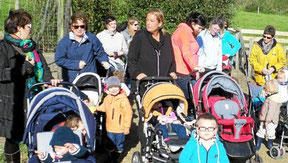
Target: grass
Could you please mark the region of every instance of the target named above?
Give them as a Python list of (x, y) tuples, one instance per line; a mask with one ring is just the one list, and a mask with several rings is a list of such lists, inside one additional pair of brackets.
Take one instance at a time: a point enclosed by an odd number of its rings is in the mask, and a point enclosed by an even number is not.
[[(25, 144), (21, 143), (20, 144), (21, 158), (21, 162), (27, 162), (28, 158), (28, 154), (27, 147)], [(4, 147), (4, 138), (3, 141), (3, 145), (1, 142), (0, 155), (0, 161), (1, 163), (5, 162)]]
[(258, 13), (260, 14), (255, 13), (240, 11), (238, 12), (237, 12), (235, 16), (232, 20), (232, 25), (234, 28), (251, 29), (264, 30), (264, 29), (267, 25), (271, 25), (274, 26), (277, 31), (288, 31), (288, 27), (287, 24), (288, 20), (288, 16), (286, 15), (282, 15), (266, 14)]

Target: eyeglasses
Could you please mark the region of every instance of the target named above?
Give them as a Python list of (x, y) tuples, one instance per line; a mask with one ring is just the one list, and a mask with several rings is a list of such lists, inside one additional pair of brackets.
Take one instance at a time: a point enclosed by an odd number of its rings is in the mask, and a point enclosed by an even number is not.
[(32, 24), (26, 24), (27, 27), (31, 29), (32, 29)]
[(86, 28), (85, 27), (85, 25), (73, 25), (74, 30), (75, 29), (79, 29), (79, 27), (82, 29)]
[(134, 26), (138, 26), (140, 24), (134, 24)]
[(201, 131), (207, 131), (211, 132), (215, 130), (217, 128), (215, 127), (205, 127), (201, 126), (197, 128)]
[(272, 37), (270, 37), (263, 35), (263, 38), (270, 39), (272, 39)]

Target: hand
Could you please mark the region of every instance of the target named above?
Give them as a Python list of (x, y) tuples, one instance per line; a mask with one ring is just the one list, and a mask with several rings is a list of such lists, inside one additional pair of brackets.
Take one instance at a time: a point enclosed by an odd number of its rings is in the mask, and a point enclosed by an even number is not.
[(50, 80), (51, 84), (52, 85), (49, 85), (45, 84), (44, 87), (46, 87), (50, 88), (54, 86), (55, 87), (64, 80), (62, 79), (52, 79)]
[(146, 77), (147, 77), (147, 75), (143, 73), (141, 73), (135, 78), (138, 80), (140, 80)]
[(74, 145), (70, 143), (68, 143), (64, 144), (65, 147), (72, 151), (75, 151), (77, 149)]
[(158, 121), (161, 121), (163, 117), (161, 116), (163, 115), (159, 115), (157, 118)]
[(175, 72), (171, 72), (170, 75), (173, 79), (177, 79), (177, 76)]
[(202, 73), (205, 72), (205, 68), (203, 67), (198, 67), (198, 66), (193, 69), (195, 70), (199, 70), (197, 71)]
[(266, 120), (265, 123), (265, 127), (269, 126), (268, 125), (271, 121), (272, 120)]
[(124, 135), (128, 135), (130, 132), (130, 130), (128, 129), (124, 129)]
[(271, 74), (276, 70), (272, 67), (270, 67), (268, 70), (269, 74)]
[(83, 69), (86, 65), (86, 62), (82, 60), (80, 60), (79, 65), (79, 69)]
[(109, 53), (108, 56), (110, 57), (114, 57), (115, 53), (113, 52), (111, 53)]
[(121, 50), (118, 51), (118, 56), (120, 56), (124, 54), (125, 53)]
[(29, 59), (28, 55), (27, 57), (26, 55), (25, 60), (28, 61), (31, 65), (35, 66), (35, 62), (34, 58)]
[(263, 89), (262, 90), (260, 94), (260, 97), (266, 97), (267, 95), (266, 91)]
[(269, 74), (269, 70), (265, 68), (263, 70), (262, 68), (262, 73), (266, 75)]
[(34, 153), (41, 159), (45, 158), (44, 157), (44, 154), (42, 152), (35, 150)]
[(106, 70), (110, 68), (110, 64), (107, 62), (103, 62), (101, 63), (102, 65)]

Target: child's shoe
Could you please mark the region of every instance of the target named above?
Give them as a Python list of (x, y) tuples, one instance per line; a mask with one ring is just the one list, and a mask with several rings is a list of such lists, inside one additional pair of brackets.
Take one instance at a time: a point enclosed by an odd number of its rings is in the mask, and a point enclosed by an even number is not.
[(259, 137), (257, 139), (256, 147), (256, 151), (259, 151), (261, 147), (261, 144), (263, 140), (263, 138)]

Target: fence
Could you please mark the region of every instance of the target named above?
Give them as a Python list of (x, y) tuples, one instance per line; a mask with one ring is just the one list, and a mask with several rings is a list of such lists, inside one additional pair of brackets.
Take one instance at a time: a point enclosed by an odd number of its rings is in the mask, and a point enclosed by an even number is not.
[[(33, 26), (32, 37), (37, 43), (39, 47), (44, 52), (54, 52), (57, 45), (59, 39), (63, 37), (68, 31), (68, 21), (70, 16), (71, 4), (72, 0), (0, 0), (0, 38), (3, 38), (4, 32), (4, 20), (9, 16), (9, 10), (17, 8), (18, 6), (23, 9), (30, 13), (33, 19)], [(19, 5), (17, 4), (19, 1)]]
[[(261, 39), (263, 34), (263, 30), (243, 29), (238, 29), (237, 32), (239, 33), (239, 37), (238, 38), (242, 45), (242, 47), (239, 52), (239, 56), (236, 59), (236, 64), (239, 63), (240, 67), (242, 67), (245, 71), (247, 73), (248, 77), (251, 77), (253, 73), (252, 69), (249, 63), (248, 58), (250, 56), (253, 44), (257, 41)], [(288, 42), (288, 32), (278, 31), (276, 31), (276, 36), (275, 34), (276, 41), (280, 43), (282, 46), (287, 58)], [(237, 60), (238, 58), (238, 62)]]

